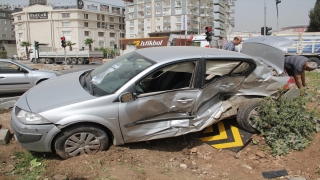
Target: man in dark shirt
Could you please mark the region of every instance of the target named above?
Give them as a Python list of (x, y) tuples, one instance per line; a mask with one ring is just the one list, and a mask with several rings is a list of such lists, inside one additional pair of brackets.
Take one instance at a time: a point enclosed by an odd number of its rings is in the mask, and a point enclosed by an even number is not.
[(284, 65), (285, 69), (289, 76), (293, 76), (295, 79), (296, 85), (297, 85), (299, 89), (303, 87), (307, 87), (305, 80), (305, 70), (310, 71), (315, 70), (318, 66), (316, 62), (310, 62), (309, 59), (303, 56), (299, 56), (295, 55), (297, 56), (289, 56), (285, 57), (284, 61)]
[(242, 42), (242, 38), (240, 36), (236, 36), (233, 40), (234, 41), (230, 41), (225, 44), (222, 49), (231, 51), (235, 51), (235, 46), (241, 43)]

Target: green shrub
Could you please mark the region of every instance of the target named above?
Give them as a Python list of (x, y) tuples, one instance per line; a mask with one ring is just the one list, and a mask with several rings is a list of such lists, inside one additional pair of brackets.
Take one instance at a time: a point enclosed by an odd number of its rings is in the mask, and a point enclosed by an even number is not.
[(281, 97), (276, 100), (269, 97), (265, 98), (260, 105), (259, 110), (259, 116), (255, 116), (258, 123), (258, 130), (265, 136), (266, 142), (271, 148), (271, 155), (283, 155), (288, 153), (292, 150), (302, 150), (306, 148), (311, 142), (313, 133), (320, 131), (320, 124), (319, 120), (315, 116), (314, 109), (306, 111), (306, 104), (312, 100), (312, 96), (302, 97), (296, 97), (288, 99), (283, 96), (284, 92), (283, 90), (280, 90)]

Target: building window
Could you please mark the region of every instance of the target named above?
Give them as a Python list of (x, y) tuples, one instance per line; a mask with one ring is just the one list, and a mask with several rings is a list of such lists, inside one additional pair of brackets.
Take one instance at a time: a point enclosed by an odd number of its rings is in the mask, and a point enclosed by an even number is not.
[(115, 33), (110, 33), (110, 37), (115, 37)]
[(147, 22), (150, 23), (151, 21), (151, 19), (147, 19)]
[(114, 47), (115, 42), (114, 41), (110, 41), (110, 47)]
[(161, 12), (162, 11), (158, 10), (157, 9), (156, 14), (161, 14)]
[(180, 0), (176, 0), (175, 3), (176, 6), (181, 6), (182, 5)]
[(15, 38), (15, 37), (14, 33), (12, 36), (11, 34), (11, 38)]
[(146, 15), (151, 15), (151, 13), (152, 12), (148, 11), (147, 10)]
[(159, 18), (157, 18), (156, 21), (159, 22), (162, 20)]
[(88, 19), (88, 14), (84, 14), (84, 19)]
[(62, 22), (62, 27), (69, 27), (70, 26), (70, 22)]
[(114, 22), (114, 17), (110, 17), (109, 20), (110, 22)]
[(181, 8), (175, 8), (175, 13), (177, 14), (181, 14), (182, 12)]
[(130, 28), (130, 29), (129, 33), (132, 34), (134, 33), (134, 28)]
[(157, 2), (156, 5), (158, 7), (162, 6), (161, 5), (161, 3)]
[(70, 18), (70, 13), (61, 13), (63, 19), (64, 18)]
[(134, 26), (134, 22), (131, 21), (130, 24), (130, 26)]
[(21, 39), (23, 38), (23, 33), (18, 33), (18, 38)]
[(62, 33), (64, 37), (71, 36), (71, 32), (69, 31), (62, 31)]
[(105, 15), (100, 16), (102, 17), (102, 21), (105, 21)]
[(147, 3), (146, 6), (146, 8), (150, 8), (151, 7), (151, 3)]
[(6, 20), (0, 20), (0, 24), (6, 24)]
[(177, 25), (176, 28), (176, 30), (181, 30), (181, 25)]
[(100, 14), (97, 14), (97, 20), (100, 20)]
[(147, 29), (149, 32), (151, 28), (150, 27), (149, 25), (147, 28)]
[(21, 16), (17, 16), (17, 20), (21, 20)]
[(89, 36), (89, 31), (84, 31), (84, 35), (87, 36)]
[(110, 29), (114, 29), (114, 25), (110, 25)]
[(5, 31), (7, 31), (7, 27), (0, 27), (0, 30)]
[(105, 36), (104, 35), (104, 32), (98, 32), (98, 36), (101, 37)]
[(179, 16), (176, 17), (176, 22), (181, 22), (181, 17)]
[(106, 29), (107, 27), (107, 23), (103, 22), (102, 21), (101, 26), (102, 28)]
[(98, 28), (102, 27), (100, 26), (100, 22), (97, 23), (97, 28)]
[(18, 24), (18, 29), (22, 29), (22, 24)]
[(0, 13), (0, 17), (6, 17), (5, 13)]
[(156, 29), (159, 30), (160, 30), (160, 26), (156, 26)]
[(99, 47), (104, 47), (104, 41), (99, 41)]
[(6, 38), (8, 36), (6, 34), (2, 34), (1, 36), (2, 38)]
[(88, 27), (89, 22), (88, 24), (88, 22), (84, 22), (84, 27)]

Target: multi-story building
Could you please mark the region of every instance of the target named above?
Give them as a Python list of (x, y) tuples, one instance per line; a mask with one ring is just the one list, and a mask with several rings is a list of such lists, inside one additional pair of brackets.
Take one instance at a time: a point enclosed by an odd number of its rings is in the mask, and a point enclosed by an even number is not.
[(205, 31), (205, 27), (210, 26), (213, 28), (214, 36), (221, 37), (226, 37), (227, 23), (233, 25), (231, 15), (234, 11), (229, 9), (234, 5), (233, 0), (122, 0), (125, 1), (126, 15), (126, 38), (143, 37), (147, 37), (151, 34), (164, 32), (179, 32), (185, 34), (200, 34)]
[[(65, 37), (67, 41), (70, 41), (76, 44), (71, 47), (75, 51), (81, 50), (83, 46), (87, 51), (89, 46), (85, 45), (85, 40), (90, 38), (94, 41), (92, 45), (93, 49), (101, 47), (108, 48), (113, 48), (115, 43), (120, 46), (120, 38), (124, 37), (125, 30), (124, 17), (125, 12), (124, 7), (88, 1), (79, 0), (74, 0), (75, 4), (42, 5), (34, 5), (23, 8), (23, 12), (13, 13), (16, 38), (19, 43), (26, 41), (32, 44), (37, 41), (41, 44), (47, 44), (47, 46), (40, 46), (40, 51), (62, 51), (61, 42), (61, 37)], [(19, 46), (18, 51), (18, 56), (25, 56), (24, 48)]]
[(16, 42), (14, 30), (13, 19), (12, 13), (23, 10), (22, 9), (22, 6), (10, 5), (6, 3), (7, 4), (0, 4), (0, 49), (5, 50), (7, 53), (7, 57), (13, 57), (13, 55), (16, 55)]
[(29, 5), (36, 5), (34, 4), (46, 5), (47, 4), (47, 0), (29, 0)]

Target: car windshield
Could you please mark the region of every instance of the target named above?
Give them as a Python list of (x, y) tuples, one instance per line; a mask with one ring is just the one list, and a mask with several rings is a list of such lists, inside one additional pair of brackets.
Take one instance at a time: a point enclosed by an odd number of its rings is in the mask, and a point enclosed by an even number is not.
[(92, 88), (93, 86), (93, 94), (100, 96), (109, 94), (113, 93), (117, 90), (127, 82), (141, 72), (153, 64), (154, 62), (136, 52), (132, 52), (121, 56), (120, 56), (112, 60), (97, 68), (90, 73)]
[(14, 63), (18, 64), (18, 65), (23, 67), (24, 68), (29, 70), (33, 70), (34, 69), (29, 66), (25, 64), (21, 63), (17, 62), (19, 61), (14, 61)]

